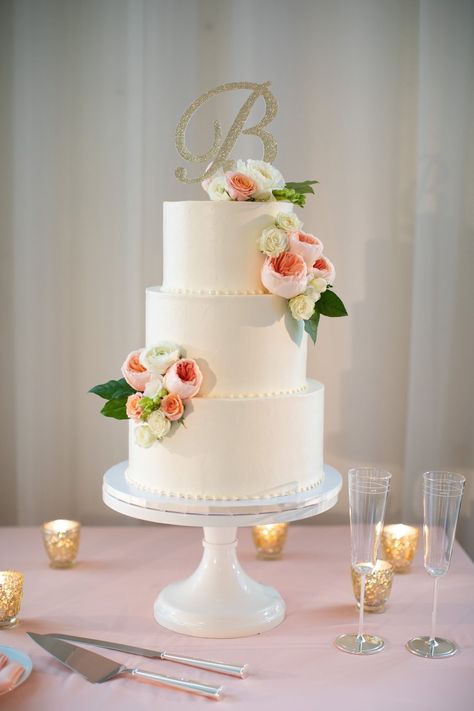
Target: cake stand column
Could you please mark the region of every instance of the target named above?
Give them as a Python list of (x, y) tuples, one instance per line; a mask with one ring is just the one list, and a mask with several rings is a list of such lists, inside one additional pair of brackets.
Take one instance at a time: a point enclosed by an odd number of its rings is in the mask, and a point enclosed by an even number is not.
[(202, 637), (225, 638), (240, 637), (260, 633), (276, 626), (283, 621), (285, 614), (285, 603), (276, 590), (252, 580), (243, 570), (236, 555), (237, 540), (235, 527), (204, 527), (203, 555), (199, 566), (189, 578), (169, 585), (159, 594), (154, 606), (154, 618), (164, 627), (179, 633)]

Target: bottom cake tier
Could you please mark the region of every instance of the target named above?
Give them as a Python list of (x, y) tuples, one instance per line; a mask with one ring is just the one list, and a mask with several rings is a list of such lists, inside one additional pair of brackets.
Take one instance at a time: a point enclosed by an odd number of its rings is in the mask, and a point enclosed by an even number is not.
[(171, 435), (149, 448), (142, 448), (135, 443), (134, 430), (136, 425), (130, 420), (129, 463), (126, 476), (129, 482), (135, 486), (165, 495), (190, 498), (231, 500), (275, 497), (310, 489), (323, 481), (323, 447), (324, 387), (320, 382), (309, 380), (306, 391), (296, 394), (250, 398), (195, 398), (186, 407), (185, 426), (175, 427)]

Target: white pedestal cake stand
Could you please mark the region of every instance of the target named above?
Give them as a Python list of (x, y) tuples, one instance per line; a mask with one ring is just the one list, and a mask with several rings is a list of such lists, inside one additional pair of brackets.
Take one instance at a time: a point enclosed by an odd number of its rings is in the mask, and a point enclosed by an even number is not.
[(281, 623), (285, 615), (285, 602), (274, 588), (263, 585), (250, 578), (241, 567), (236, 554), (236, 530), (240, 527), (299, 520), (322, 513), (335, 505), (342, 484), (341, 475), (332, 467), (324, 465), (325, 479), (321, 485), (303, 493), (269, 499), (237, 501), (212, 501), (160, 496), (131, 486), (124, 477), (128, 462), (122, 462), (109, 469), (104, 476), (103, 489), (103, 501), (113, 510), (131, 517), (152, 522), (204, 528), (203, 557), (196, 571), (187, 579), (168, 585), (155, 600), (154, 613), (156, 621), (166, 628), (184, 634), (201, 637), (228, 638), (248, 636), (268, 630)]

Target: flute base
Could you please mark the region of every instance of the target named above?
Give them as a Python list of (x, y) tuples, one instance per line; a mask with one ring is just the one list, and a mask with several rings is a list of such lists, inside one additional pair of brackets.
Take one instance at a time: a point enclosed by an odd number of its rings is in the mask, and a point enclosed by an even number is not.
[(384, 647), (384, 640), (378, 637), (371, 635), (360, 635), (354, 633), (350, 634), (343, 634), (336, 638), (335, 645), (338, 649), (351, 654), (364, 655), (373, 654), (382, 651)]
[(458, 652), (458, 646), (453, 642), (442, 638), (436, 637), (431, 642), (429, 636), (421, 636), (410, 639), (406, 645), (406, 648), (413, 654), (426, 658), (441, 658), (453, 656)]

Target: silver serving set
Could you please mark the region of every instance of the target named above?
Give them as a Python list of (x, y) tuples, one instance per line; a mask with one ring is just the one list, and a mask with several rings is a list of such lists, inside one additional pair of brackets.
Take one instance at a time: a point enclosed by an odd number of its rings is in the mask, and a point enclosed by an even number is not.
[(153, 659), (170, 661), (205, 670), (243, 679), (248, 675), (248, 665), (235, 665), (173, 654), (165, 651), (159, 651), (108, 641), (63, 634), (40, 634), (28, 632), (29, 637), (63, 664), (92, 683), (103, 683), (124, 674), (157, 682), (162, 685), (217, 700), (223, 697), (223, 687), (179, 677), (164, 675), (134, 667), (130, 667), (97, 653), (83, 648), (71, 642), (76, 642)]

